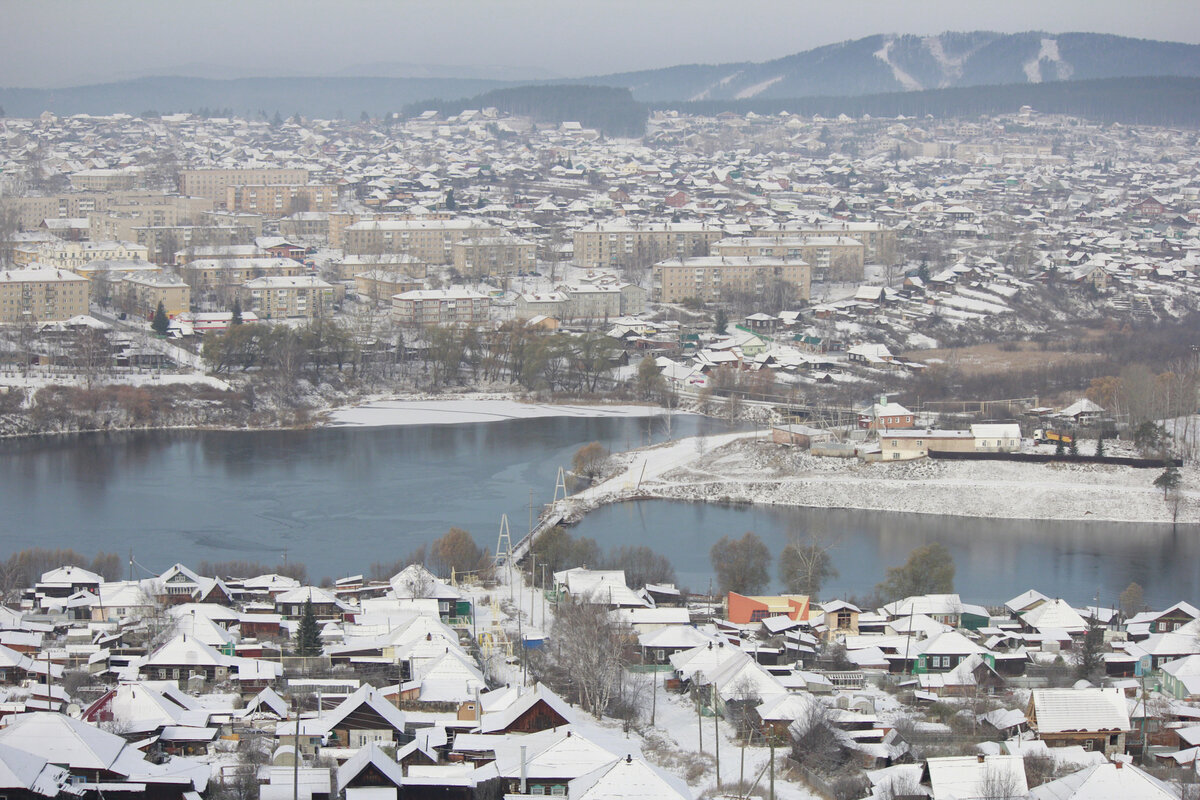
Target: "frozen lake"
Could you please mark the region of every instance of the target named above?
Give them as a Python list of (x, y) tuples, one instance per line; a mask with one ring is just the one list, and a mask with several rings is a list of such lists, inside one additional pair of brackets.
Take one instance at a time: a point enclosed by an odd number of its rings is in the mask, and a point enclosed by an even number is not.
[[(501, 513), (509, 514), (514, 541), (526, 531), (531, 490), (535, 506), (551, 500), (556, 472), (584, 442), (600, 441), (616, 452), (667, 437), (662, 418), (570, 416), (400, 427), (351, 427), (279, 432), (151, 432), (53, 437), (0, 443), (0, 550), (4, 556), (27, 547), (71, 547), (84, 553), (133, 551), (137, 562), (159, 572), (173, 563), (245, 559), (278, 565), (284, 556), (307, 564), (312, 580), (366, 572), (373, 561), (390, 562), (457, 525), (470, 531), (481, 546), (493, 547)], [(944, 542), (957, 557), (957, 589), (972, 602), (997, 603), (1030, 587), (1082, 604), (1096, 597), (1109, 604), (1132, 579), (1144, 585), (1148, 602), (1197, 601), (1200, 590), (1200, 527), (1108, 523), (1011, 521), (836, 510), (733, 507), (665, 501), (644, 501), (605, 507), (587, 516), (571, 533), (596, 538), (602, 546), (645, 544), (672, 557), (682, 584), (704, 591), (710, 578), (708, 550), (721, 535), (756, 531), (778, 555), (789, 529), (813, 530), (836, 545), (830, 554), (841, 575), (827, 587), (834, 594), (866, 592), (881, 579), (886, 566), (902, 563), (912, 548), (930, 541)], [(721, 422), (680, 415), (673, 422), (674, 437), (727, 430)]]

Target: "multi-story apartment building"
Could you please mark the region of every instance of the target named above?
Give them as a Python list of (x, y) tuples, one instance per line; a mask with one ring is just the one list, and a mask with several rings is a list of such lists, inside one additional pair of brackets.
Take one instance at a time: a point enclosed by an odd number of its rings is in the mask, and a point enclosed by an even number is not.
[(61, 321), (88, 313), (88, 280), (68, 270), (36, 265), (26, 269), (16, 269), (0, 272), (0, 324), (32, 324), (50, 321)]
[(319, 211), (305, 211), (295, 213), (280, 220), (279, 225), (280, 235), (291, 239), (304, 238), (318, 238), (328, 240), (330, 228), (330, 213)]
[(729, 258), (717, 256), (662, 261), (653, 267), (653, 277), (656, 295), (661, 302), (680, 302), (689, 298), (705, 301), (719, 300), (727, 290), (760, 295), (776, 280), (795, 286), (797, 298), (807, 301), (811, 296), (811, 267), (802, 261), (763, 257)]
[(167, 264), (175, 263), (175, 253), (196, 246), (222, 246), (248, 244), (254, 240), (253, 230), (247, 227), (207, 226), (164, 226), (162, 227), (133, 227), (134, 241), (149, 248), (153, 260), (158, 263)]
[(418, 290), (423, 287), (423, 282), (415, 279), (404, 273), (384, 270), (370, 270), (353, 275), (357, 293), (361, 299), (368, 300), (376, 304), (384, 300), (388, 300), (396, 294)]
[(252, 169), (225, 169), (212, 168), (208, 169), (183, 170), (180, 174), (180, 194), (208, 198), (219, 204), (225, 203), (227, 198), (227, 189), (232, 186), (275, 184), (307, 184), (309, 180), (309, 172), (305, 169), (272, 168)]
[(519, 319), (527, 319), (540, 315), (550, 316), (564, 321), (615, 319), (619, 317), (640, 314), (644, 309), (647, 292), (642, 287), (627, 283), (612, 282), (599, 284), (563, 285), (549, 293), (520, 295), (516, 301), (515, 316)]
[(191, 261), (178, 267), (180, 276), (192, 288), (193, 298), (205, 292), (230, 287), (238, 287), (255, 278), (264, 277), (296, 277), (304, 274), (306, 269), (301, 263), (289, 258), (260, 258), (239, 259), (199, 259)]
[(445, 289), (408, 291), (392, 297), (392, 311), (394, 321), (401, 325), (413, 327), (456, 325), (471, 326), (487, 322), (491, 299), (485, 294), (459, 287)]
[(126, 274), (117, 287), (115, 292), (120, 302), (128, 312), (150, 319), (155, 314), (158, 304), (162, 303), (168, 316), (171, 317), (190, 310), (191, 302), (191, 288), (178, 275), (156, 271), (143, 271)]
[(801, 236), (777, 235), (775, 236), (733, 237), (720, 240), (712, 246), (712, 255), (730, 258), (763, 257), (806, 262), (812, 267), (812, 280), (859, 281), (863, 280), (865, 246), (859, 240), (843, 236)]
[(70, 177), (72, 185), (76, 188), (82, 190), (105, 192), (128, 190), (144, 182), (145, 169), (141, 167), (128, 167), (117, 169), (91, 169), (75, 172)]
[(896, 232), (877, 222), (835, 221), (813, 223), (796, 221), (759, 227), (754, 230), (754, 236), (793, 235), (815, 237), (825, 237), (834, 236), (851, 238), (861, 242), (865, 246), (864, 258), (867, 263), (888, 264), (894, 263), (897, 257), (896, 248)]
[(260, 277), (249, 280), (243, 284), (242, 293), (246, 306), (254, 310), (261, 319), (276, 319), (296, 317), (316, 318), (330, 314), (334, 303), (339, 299), (338, 288), (314, 276), (304, 275), (287, 277), (283, 276)]
[(390, 219), (358, 222), (347, 227), (343, 230), (344, 247), (347, 254), (368, 255), (393, 253), (410, 255), (428, 264), (450, 264), (453, 259), (453, 244), (464, 240), (497, 237), (501, 232), (498, 227), (468, 219), (446, 219), (428, 220), (406, 219)]
[(337, 196), (337, 189), (331, 185), (317, 184), (246, 184), (226, 187), (225, 207), (232, 212), (261, 214), (270, 217), (280, 217), (303, 211), (329, 212), (333, 210)]
[(385, 254), (381, 255), (348, 255), (333, 265), (334, 272), (340, 280), (350, 280), (361, 272), (378, 270), (403, 274), (415, 280), (424, 280), (428, 273), (428, 265), (423, 261), (413, 256), (402, 254)]
[(499, 237), (472, 238), (457, 242), (452, 247), (454, 268), (462, 275), (478, 278), (485, 276), (504, 277), (536, 271), (536, 244), (515, 236), (504, 235)]
[(41, 243), (35, 246), (16, 247), (13, 252), (14, 264), (21, 266), (26, 266), (36, 262), (44, 266), (68, 269), (77, 269), (92, 261), (101, 260), (111, 260), (124, 261), (135, 260), (148, 261), (149, 252), (147, 248), (132, 242), (112, 241), (90, 241), (68, 242), (59, 241)]
[(173, 255), (173, 261), (177, 266), (200, 260), (208, 260), (221, 261), (269, 258), (275, 255), (265, 251), (256, 244), (230, 244), (228, 245), (199, 245), (190, 247), (177, 251)]
[(708, 255), (712, 244), (725, 236), (722, 228), (700, 223), (636, 223), (622, 220), (593, 223), (573, 233), (574, 263), (579, 266), (593, 268), (627, 266), (647, 266), (668, 258), (683, 258)]
[(181, 219), (212, 207), (212, 200), (201, 198), (172, 196), (146, 190), (131, 190), (110, 192), (75, 192), (51, 196), (7, 198), (0, 200), (0, 209), (16, 211), (18, 224), (25, 229), (33, 228), (47, 218), (88, 218), (92, 213), (112, 211), (118, 212), (139, 209), (152, 209), (167, 206), (174, 208)]

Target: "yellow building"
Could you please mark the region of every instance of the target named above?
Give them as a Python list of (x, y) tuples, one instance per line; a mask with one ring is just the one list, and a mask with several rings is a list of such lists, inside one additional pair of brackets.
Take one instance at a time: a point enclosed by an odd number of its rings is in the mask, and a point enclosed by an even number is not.
[(357, 293), (360, 299), (365, 299), (377, 304), (384, 301), (390, 302), (390, 298), (395, 295), (423, 288), (423, 282), (415, 279), (404, 273), (381, 270), (371, 270), (353, 275)]
[(764, 257), (803, 261), (811, 265), (813, 280), (858, 281), (863, 280), (865, 247), (861, 241), (850, 237), (836, 236), (801, 236), (778, 235), (774, 236), (733, 237), (720, 240), (712, 246), (712, 255), (734, 258), (741, 257)]
[(589, 225), (574, 232), (573, 237), (574, 264), (591, 268), (614, 267), (626, 265), (649, 265), (665, 259), (704, 256), (709, 254), (711, 245), (725, 236), (721, 228), (701, 223), (633, 223), (622, 219)]
[(338, 288), (314, 276), (305, 275), (292, 277), (260, 277), (245, 282), (242, 288), (242, 295), (246, 305), (257, 313), (260, 319), (276, 319), (298, 317), (314, 318), (332, 314), (332, 305), (340, 299)]
[(184, 195), (208, 198), (221, 205), (226, 202), (228, 187), (258, 184), (307, 184), (309, 180), (308, 170), (272, 168), (258, 169), (211, 169), (184, 170), (180, 174), (180, 193)]
[(706, 301), (719, 300), (727, 290), (759, 295), (769, 288), (773, 282), (780, 281), (794, 286), (797, 299), (808, 301), (811, 296), (811, 268), (806, 262), (775, 258), (724, 258), (716, 256), (664, 261), (653, 266), (654, 290), (659, 301), (675, 303), (690, 298)]
[(440, 219), (428, 220), (406, 219), (391, 219), (359, 222), (344, 228), (343, 236), (346, 254), (366, 255), (383, 254), (405, 254), (429, 264), (450, 264), (453, 259), (453, 245), (462, 240), (494, 237), (500, 234), (500, 228), (470, 219)]
[(179, 276), (159, 271), (145, 271), (126, 274), (119, 285), (118, 292), (122, 298), (125, 308), (131, 313), (147, 318), (152, 317), (161, 301), (168, 316), (171, 317), (190, 310), (191, 302), (191, 288)]
[(198, 259), (178, 267), (181, 278), (191, 286), (194, 295), (224, 287), (240, 286), (250, 280), (261, 277), (295, 277), (304, 274), (306, 268), (294, 259), (258, 257), (241, 259)]
[(454, 268), (462, 275), (478, 278), (485, 276), (509, 276), (536, 271), (536, 244), (517, 237), (508, 235), (499, 237), (473, 238), (455, 243), (452, 248)]
[(333, 210), (337, 196), (336, 188), (330, 185), (316, 184), (247, 184), (226, 187), (225, 207), (232, 212), (260, 214), (271, 217), (281, 217), (301, 211), (328, 212)]
[(814, 223), (796, 221), (760, 227), (754, 231), (754, 236), (770, 236), (785, 235), (815, 237), (846, 237), (860, 242), (865, 246), (864, 258), (867, 263), (888, 264), (895, 263), (897, 257), (896, 248), (896, 232), (877, 222), (837, 221)]
[(48, 267), (76, 269), (96, 260), (111, 261), (128, 261), (135, 260), (148, 261), (149, 250), (145, 247), (132, 242), (112, 241), (60, 241), (42, 243), (32, 246), (14, 248), (14, 263), (22, 267), (36, 262)]
[(0, 272), (0, 324), (33, 324), (50, 321), (62, 321), (88, 313), (88, 280), (67, 270), (41, 266), (34, 266), (26, 269), (16, 269)]

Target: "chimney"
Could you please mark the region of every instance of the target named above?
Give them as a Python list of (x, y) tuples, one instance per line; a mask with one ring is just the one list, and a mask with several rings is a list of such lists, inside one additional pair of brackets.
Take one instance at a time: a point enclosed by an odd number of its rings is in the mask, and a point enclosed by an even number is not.
[(1119, 770), (1123, 768), (1123, 761), (1118, 760), (1118, 761), (1113, 762), (1115, 763), (1115, 768)]
[(525, 796), (527, 788), (527, 770), (526, 757), (527, 745), (520, 745), (520, 794)]

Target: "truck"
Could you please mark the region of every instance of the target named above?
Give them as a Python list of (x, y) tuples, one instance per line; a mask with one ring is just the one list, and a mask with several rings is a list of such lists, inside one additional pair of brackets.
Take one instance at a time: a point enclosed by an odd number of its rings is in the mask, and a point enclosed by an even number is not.
[(1035, 444), (1046, 444), (1062, 442), (1065, 446), (1072, 443), (1073, 439), (1071, 435), (1048, 429), (1036, 429), (1033, 433), (1033, 439)]

